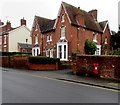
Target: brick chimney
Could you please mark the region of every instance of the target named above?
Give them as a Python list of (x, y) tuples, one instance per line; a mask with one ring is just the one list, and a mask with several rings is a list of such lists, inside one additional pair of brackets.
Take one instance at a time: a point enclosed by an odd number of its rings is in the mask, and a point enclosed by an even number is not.
[(89, 13), (93, 16), (96, 21), (97, 21), (97, 10), (96, 9), (94, 10), (89, 11)]
[(4, 24), (0, 19), (0, 26), (4, 25)]
[(24, 25), (26, 26), (26, 19), (25, 21), (24, 16), (22, 20), (21, 18), (21, 26)]
[(80, 7), (78, 7), (78, 12), (77, 10), (76, 18), (79, 24), (79, 25), (84, 27), (84, 15), (82, 11), (81, 12)]
[(7, 30), (10, 29), (11, 29), (11, 25), (10, 21), (7, 21), (6, 26), (7, 24), (6, 28), (7, 26)]

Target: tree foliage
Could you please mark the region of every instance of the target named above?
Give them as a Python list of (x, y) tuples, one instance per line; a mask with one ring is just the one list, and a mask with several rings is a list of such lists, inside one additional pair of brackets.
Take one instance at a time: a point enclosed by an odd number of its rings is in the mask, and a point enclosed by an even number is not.
[(96, 46), (95, 42), (94, 42), (90, 40), (86, 40), (85, 45), (85, 53), (90, 55), (94, 55), (96, 50), (97, 50), (97, 46)]
[(116, 48), (114, 49), (116, 49), (120, 48), (120, 31), (119, 31), (115, 34), (114, 39), (115, 44), (116, 43), (114, 47)]
[(117, 49), (112, 51), (111, 55), (120, 55), (120, 48)]

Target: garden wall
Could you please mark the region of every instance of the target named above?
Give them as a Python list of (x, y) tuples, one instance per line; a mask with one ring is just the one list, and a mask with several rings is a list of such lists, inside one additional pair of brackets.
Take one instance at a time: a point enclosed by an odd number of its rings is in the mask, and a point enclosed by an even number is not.
[(36, 64), (33, 62), (32, 64), (29, 60), (29, 55), (23, 55), (25, 56), (21, 55), (17, 55), (19, 56), (0, 56), (0, 66), (4, 67), (15, 68), (23, 69), (38, 70), (56, 70), (60, 67), (59, 66), (58, 62), (56, 62), (53, 64), (46, 64), (48, 63), (42, 64)]
[[(73, 72), (79, 75), (90, 76), (97, 76), (103, 78), (116, 79), (120, 79), (120, 56), (103, 55), (99, 56), (81, 56), (77, 55), (77, 59), (74, 63), (73, 61)], [(98, 73), (98, 74), (94, 72), (95, 70), (95, 66), (97, 63), (98, 67), (97, 65)]]
[(27, 68), (28, 62), (28, 56), (24, 56), (20, 55), (22, 56), (18, 55), (20, 56), (0, 56), (0, 60), (1, 58), (0, 62), (0, 66), (4, 67), (17, 68)]

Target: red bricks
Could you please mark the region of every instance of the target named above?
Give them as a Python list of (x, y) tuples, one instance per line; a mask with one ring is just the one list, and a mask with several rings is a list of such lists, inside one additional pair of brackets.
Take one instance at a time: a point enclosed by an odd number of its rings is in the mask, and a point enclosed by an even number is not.
[(54, 64), (39, 64), (29, 63), (28, 65), (28, 69), (33, 70), (57, 70), (58, 68), (58, 63)]
[(83, 73), (88, 75), (92, 75), (90, 74), (94, 75), (93, 71), (94, 69), (94, 64), (98, 64), (99, 76), (102, 78), (117, 79), (119, 78), (120, 80), (120, 69), (119, 65), (120, 65), (119, 59), (120, 61), (120, 56), (77, 56), (77, 61), (73, 62), (73, 72), (81, 75)]

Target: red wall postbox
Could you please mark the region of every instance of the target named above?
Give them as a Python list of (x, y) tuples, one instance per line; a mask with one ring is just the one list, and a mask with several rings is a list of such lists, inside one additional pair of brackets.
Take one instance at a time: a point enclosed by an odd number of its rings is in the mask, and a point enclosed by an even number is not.
[(94, 74), (98, 74), (98, 64), (95, 63), (94, 66), (94, 72), (93, 70)]

